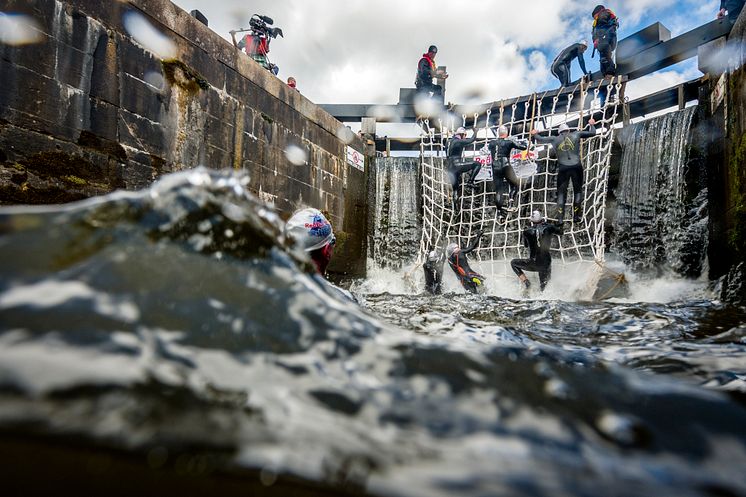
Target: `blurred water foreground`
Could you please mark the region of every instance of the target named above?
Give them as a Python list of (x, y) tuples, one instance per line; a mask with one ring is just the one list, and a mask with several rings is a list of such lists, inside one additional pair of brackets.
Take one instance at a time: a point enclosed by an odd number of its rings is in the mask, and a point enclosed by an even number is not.
[(64, 206), (0, 209), (0, 462), (6, 494), (213, 495), (547, 495), (746, 495), (746, 309), (697, 298), (665, 304), (528, 301), (449, 294), (441, 297), (360, 293), (364, 308), (340, 299), (281, 235), (281, 220), (246, 190), (246, 176), (200, 169), (166, 176), (151, 188), (134, 193), (123, 192)]

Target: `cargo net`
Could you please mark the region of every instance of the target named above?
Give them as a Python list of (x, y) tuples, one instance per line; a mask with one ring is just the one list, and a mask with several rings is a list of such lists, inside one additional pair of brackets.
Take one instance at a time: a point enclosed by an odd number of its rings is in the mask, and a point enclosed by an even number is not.
[[(623, 93), (623, 86), (619, 81), (607, 82), (587, 90), (581, 86), (561, 92), (551, 98), (534, 95), (525, 102), (502, 105), (494, 111), (452, 119), (422, 120), (421, 153), (423, 228), (416, 267), (424, 263), (429, 252), (453, 241), (465, 248), (480, 230), (484, 231), (479, 248), (469, 256), (473, 260), (483, 262), (509, 261), (514, 258), (528, 258), (528, 250), (522, 243), (522, 232), (528, 226), (531, 212), (538, 209), (549, 221), (557, 221), (556, 199), (557, 161), (550, 145), (536, 144), (529, 132), (534, 127), (544, 136), (556, 136), (558, 126), (565, 122), (573, 130), (586, 128), (590, 116), (596, 120), (596, 136), (581, 140), (581, 156), (584, 173), (582, 213), (582, 222), (572, 222), (574, 190), (571, 183), (566, 194), (564, 233), (551, 247), (554, 264), (596, 263), (602, 267), (604, 262), (604, 221), (608, 177), (614, 128)], [(458, 126), (466, 127), (467, 121), (484, 122), (477, 128), (477, 139), (464, 154), (466, 158), (473, 157), (482, 164), (476, 183), (476, 191), (464, 187), (468, 173), (462, 176), (460, 199), (455, 210), (451, 198), (451, 186), (445, 171), (445, 154), (448, 141)], [(496, 139), (499, 125), (507, 126), (510, 138), (529, 145), (528, 151), (513, 150), (511, 164), (519, 180), (519, 187), (511, 200), (505, 187), (503, 205), (512, 210), (503, 218), (494, 206), (495, 196), (492, 179), (491, 159), (487, 146), (488, 141)], [(479, 264), (484, 275), (515, 277), (507, 264)], [(605, 102), (601, 103), (602, 94), (606, 93)]]

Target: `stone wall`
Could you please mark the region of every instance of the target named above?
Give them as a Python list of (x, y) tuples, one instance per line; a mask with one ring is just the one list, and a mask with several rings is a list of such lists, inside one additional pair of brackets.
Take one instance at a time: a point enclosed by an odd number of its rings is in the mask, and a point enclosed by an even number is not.
[[(332, 271), (361, 274), (365, 269), (366, 174), (346, 164), (346, 144), (339, 137), (341, 124), (301, 94), (286, 85), (235, 48), (231, 44), (167, 0), (102, 1), (98, 0), (0, 0), (0, 11), (24, 13), (33, 17), (41, 25), (41, 42), (22, 46), (0, 45), (0, 204), (59, 203), (105, 193), (118, 188), (141, 189), (163, 174), (199, 166), (248, 170), (253, 191), (287, 215), (300, 206), (316, 206), (329, 214), (340, 242)], [(124, 15), (142, 16), (176, 45), (176, 57), (164, 60), (130, 36), (123, 23)], [(306, 162), (297, 166), (289, 162), (284, 152), (292, 144), (306, 151)], [(349, 145), (362, 152), (363, 144), (354, 134)]]
[(744, 263), (746, 259), (746, 66), (746, 9), (736, 22), (727, 40), (714, 41), (706, 50), (700, 50), (700, 64), (708, 74), (708, 80), (700, 92), (700, 117), (704, 123), (701, 141), (707, 160), (709, 199), (710, 233), (708, 250), (711, 279), (723, 279), (723, 298), (746, 301), (746, 286), (742, 286)]

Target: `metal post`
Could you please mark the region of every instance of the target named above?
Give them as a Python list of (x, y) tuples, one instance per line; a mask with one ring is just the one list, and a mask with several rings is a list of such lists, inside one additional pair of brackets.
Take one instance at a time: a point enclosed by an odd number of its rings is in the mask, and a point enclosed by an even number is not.
[(678, 88), (678, 106), (679, 110), (683, 110), (685, 108), (686, 102), (685, 100), (684, 85), (679, 85)]
[(361, 121), (361, 130), (363, 134), (368, 134), (375, 138), (376, 130), (376, 117), (363, 117)]

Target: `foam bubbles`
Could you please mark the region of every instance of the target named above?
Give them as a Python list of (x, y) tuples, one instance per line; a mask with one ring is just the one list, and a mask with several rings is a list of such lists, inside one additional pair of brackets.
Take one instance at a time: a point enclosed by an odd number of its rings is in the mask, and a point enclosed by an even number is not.
[(6, 13), (0, 12), (0, 43), (15, 46), (20, 46), (42, 42), (44, 38), (41, 27), (37, 21), (29, 16), (21, 14)]
[(129, 11), (123, 15), (123, 22), (126, 30), (136, 41), (148, 50), (154, 53), (162, 59), (171, 59), (176, 57), (177, 53), (177, 48), (175, 43), (167, 36), (154, 27), (144, 16), (134, 11)]

